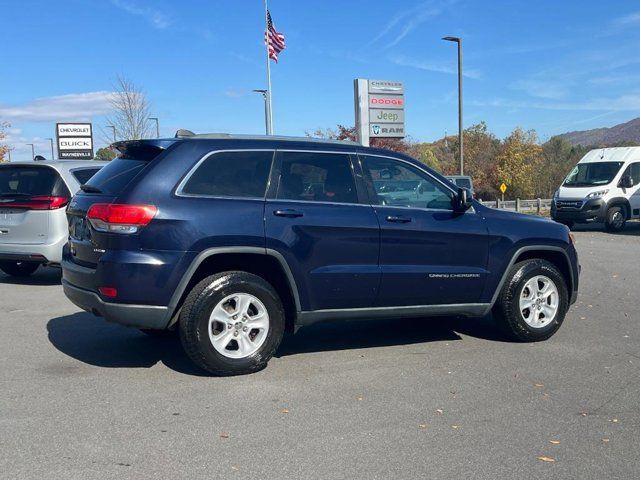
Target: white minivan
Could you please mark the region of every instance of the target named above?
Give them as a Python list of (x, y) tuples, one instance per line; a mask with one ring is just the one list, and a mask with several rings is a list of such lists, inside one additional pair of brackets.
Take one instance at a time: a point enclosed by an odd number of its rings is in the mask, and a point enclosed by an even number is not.
[(579, 162), (566, 178), (554, 195), (551, 207), (551, 218), (572, 228), (574, 223), (585, 223), (590, 222), (603, 223), (608, 231), (621, 231), (628, 220), (640, 218), (640, 147), (618, 147), (591, 150)]

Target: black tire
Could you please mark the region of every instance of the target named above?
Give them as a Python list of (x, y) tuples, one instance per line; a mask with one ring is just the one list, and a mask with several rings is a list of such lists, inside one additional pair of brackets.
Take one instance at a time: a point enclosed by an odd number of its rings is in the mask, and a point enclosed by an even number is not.
[[(511, 268), (493, 309), (493, 316), (505, 334), (511, 339), (516, 341), (529, 342), (543, 341), (551, 337), (560, 327), (564, 320), (568, 307), (568, 293), (565, 279), (556, 267), (550, 262), (540, 259), (531, 259), (517, 263)], [(558, 309), (552, 321), (543, 327), (535, 328), (527, 324), (520, 309), (520, 299), (527, 281), (538, 275), (543, 275), (554, 283), (558, 291)]]
[(39, 268), (40, 264), (35, 262), (9, 261), (2, 261), (0, 264), (0, 270), (1, 270), (8, 275), (15, 277), (27, 277), (31, 275)]
[(605, 223), (605, 229), (610, 232), (619, 232), (623, 230), (625, 226), (627, 217), (625, 208), (621, 206), (613, 206), (608, 209), (606, 214)]
[[(195, 364), (214, 375), (223, 376), (246, 374), (256, 372), (264, 368), (279, 346), (285, 330), (285, 315), (281, 300), (273, 287), (261, 277), (246, 272), (232, 271), (212, 275), (199, 282), (191, 291), (185, 301), (181, 311), (179, 328), (182, 345), (187, 354)], [(255, 353), (243, 358), (230, 358), (217, 351), (213, 346), (209, 337), (209, 318), (214, 307), (228, 296), (241, 293), (251, 294), (263, 303), (268, 315), (269, 326), (265, 341)]]

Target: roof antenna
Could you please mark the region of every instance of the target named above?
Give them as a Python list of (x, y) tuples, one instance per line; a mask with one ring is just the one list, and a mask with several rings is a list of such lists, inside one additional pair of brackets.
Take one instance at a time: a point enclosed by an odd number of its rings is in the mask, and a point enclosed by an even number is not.
[(602, 150), (601, 154), (600, 159), (603, 159), (605, 155), (605, 148), (602, 148)]

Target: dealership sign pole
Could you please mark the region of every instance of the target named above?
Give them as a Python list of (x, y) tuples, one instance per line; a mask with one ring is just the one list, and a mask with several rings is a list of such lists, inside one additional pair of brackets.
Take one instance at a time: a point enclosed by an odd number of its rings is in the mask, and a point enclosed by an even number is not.
[(374, 80), (356, 79), (354, 83), (354, 91), (357, 140), (364, 146), (369, 146), (370, 138), (405, 138), (404, 86), (402, 82)]
[(56, 123), (56, 134), (58, 150), (58, 157), (61, 159), (93, 159), (94, 155), (93, 148), (92, 123)]

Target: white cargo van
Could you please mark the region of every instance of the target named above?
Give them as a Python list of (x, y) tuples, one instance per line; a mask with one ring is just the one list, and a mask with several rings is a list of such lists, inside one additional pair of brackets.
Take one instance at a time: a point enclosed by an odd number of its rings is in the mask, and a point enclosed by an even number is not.
[(640, 218), (640, 147), (619, 147), (592, 150), (586, 154), (569, 174), (554, 195), (551, 208), (551, 217), (556, 221), (571, 226), (575, 223), (595, 222), (604, 224), (608, 231), (621, 231), (628, 220)]

